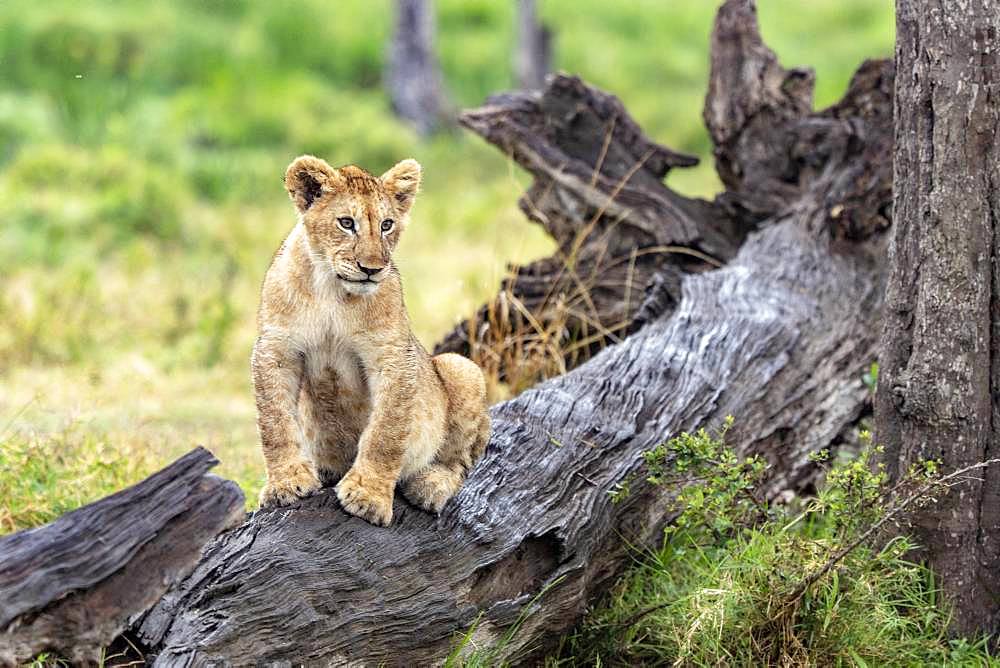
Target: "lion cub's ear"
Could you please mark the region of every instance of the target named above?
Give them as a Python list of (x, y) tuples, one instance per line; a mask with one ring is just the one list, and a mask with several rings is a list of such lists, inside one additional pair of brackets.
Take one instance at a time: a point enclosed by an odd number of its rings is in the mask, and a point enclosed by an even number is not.
[(399, 162), (380, 177), (386, 189), (395, 200), (401, 213), (408, 213), (418, 192), (421, 181), (421, 166), (416, 160), (406, 159)]
[(291, 198), (299, 212), (305, 212), (324, 192), (332, 189), (332, 182), (335, 177), (335, 171), (325, 160), (309, 155), (304, 155), (295, 159), (288, 167), (285, 174), (285, 186)]

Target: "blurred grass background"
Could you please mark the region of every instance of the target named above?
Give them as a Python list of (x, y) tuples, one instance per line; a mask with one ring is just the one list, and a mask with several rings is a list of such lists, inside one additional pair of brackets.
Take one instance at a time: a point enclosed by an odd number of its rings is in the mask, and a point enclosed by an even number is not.
[[(459, 129), (423, 141), (393, 118), (380, 82), (393, 11), (389, 0), (271, 2), (176, 0), (154, 3), (126, 0), (95, 2), (4, 0), (0, 5), (0, 489), (0, 533), (33, 525), (136, 480), (201, 442), (220, 456), (219, 474), (239, 481), (252, 503), (263, 480), (248, 372), (258, 287), (271, 255), (295, 220), (280, 179), (287, 164), (298, 153), (315, 153), (337, 164), (356, 162), (377, 174), (405, 156), (424, 164), (426, 182), (398, 256), (416, 332), (428, 346), (495, 290), (508, 262), (522, 262), (548, 253), (550, 243), (515, 208), (527, 178), (499, 152)], [(716, 3), (705, 0), (539, 0), (542, 17), (555, 30), (554, 65), (618, 95), (651, 137), (674, 148), (703, 156), (700, 167), (671, 174), (671, 185), (684, 193), (710, 196), (718, 189), (700, 113), (707, 80), (709, 33)], [(817, 70), (817, 107), (834, 103), (863, 58), (891, 55), (893, 37), (892, 0), (758, 0), (763, 35), (786, 65), (811, 65)], [(438, 51), (450, 97), (457, 107), (475, 106), (491, 93), (511, 88), (514, 3), (494, 0), (437, 0)]]

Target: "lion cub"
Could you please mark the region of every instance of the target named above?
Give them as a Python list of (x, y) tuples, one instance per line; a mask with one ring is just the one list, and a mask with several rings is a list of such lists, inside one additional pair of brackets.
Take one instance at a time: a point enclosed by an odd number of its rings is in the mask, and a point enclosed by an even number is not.
[(403, 160), (379, 178), (354, 165), (335, 169), (317, 157), (303, 156), (292, 162), (285, 173), (285, 186), (298, 212), (298, 222), (277, 252), (263, 282), (258, 319), (259, 332), (251, 362), (267, 481), (260, 495), (260, 506), (285, 505), (335, 481), (337, 497), (348, 512), (383, 527), (391, 522), (394, 491), (398, 482), (406, 499), (435, 513), (458, 491), (468, 471), (484, 452), (490, 429), (483, 373), (472, 361), (453, 353), (431, 357), (411, 332), (398, 273), (390, 257), (406, 225), (420, 182), (422, 169), (415, 160)]

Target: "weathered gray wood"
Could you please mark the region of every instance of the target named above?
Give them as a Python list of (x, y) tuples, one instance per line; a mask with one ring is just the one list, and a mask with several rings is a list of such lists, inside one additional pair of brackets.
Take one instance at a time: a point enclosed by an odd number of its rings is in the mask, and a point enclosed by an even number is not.
[[(917, 0), (897, 0), (897, 121), (895, 217), (876, 407), (876, 435), (884, 450), (887, 472), (896, 480), (921, 459), (940, 459), (949, 471), (997, 457), (1000, 450), (1000, 55), (1000, 2), (989, 0), (925, 2)], [(925, 557), (939, 575), (942, 589), (955, 610), (954, 629), (963, 636), (1000, 631), (1000, 472), (993, 466), (918, 513), (911, 530)]]
[(204, 448), (197, 449), (140, 483), (63, 516), (47, 525), (0, 538), (0, 665), (12, 665), (47, 650), (77, 662), (96, 660), (99, 652), (127, 626), (128, 619), (149, 609), (171, 585), (184, 578), (199, 560), (203, 546), (223, 530), (243, 520), (243, 494), (236, 484), (205, 473), (218, 461)]
[[(308, 664), (425, 665), (442, 661), (461, 633), (475, 626), (472, 647), (493, 643), (520, 617), (524, 624), (499, 657), (522, 661), (566, 632), (630, 561), (631, 549), (655, 544), (671, 516), (670, 493), (645, 483), (641, 453), (682, 430), (717, 426), (731, 413), (737, 422), (729, 437), (741, 453), (762, 452), (773, 465), (767, 494), (809, 483), (814, 473), (807, 454), (835, 444), (868, 404), (861, 371), (874, 359), (884, 268), (881, 213), (891, 188), (888, 153), (880, 151), (891, 138), (891, 64), (870, 63), (863, 66), (843, 102), (830, 110), (791, 118), (786, 129), (744, 122), (729, 138), (758, 152), (768, 145), (776, 157), (761, 164), (796, 164), (795, 187), (767, 204), (773, 212), (760, 220), (760, 206), (728, 221), (752, 229), (739, 250), (716, 216), (722, 208), (736, 213), (740, 207), (692, 201), (661, 192), (651, 201), (642, 190), (623, 214), (622, 235), (666, 235), (676, 245), (733, 244), (726, 267), (684, 276), (674, 308), (662, 307), (666, 280), (654, 281), (638, 331), (567, 374), (548, 381), (492, 409), (494, 430), (485, 458), (437, 519), (397, 501), (393, 527), (380, 530), (342, 512), (329, 489), (290, 508), (262, 511), (212, 544), (199, 567), (133, 630), (163, 665), (241, 664), (283, 661)], [(614, 182), (613, 174), (594, 178), (586, 160), (573, 158), (557, 169), (555, 160), (589, 154), (592, 142), (574, 153), (570, 137), (557, 149), (542, 95), (505, 97), (465, 117), (481, 124), (482, 133), (557, 187), (567, 218), (591, 215)], [(773, 55), (760, 45), (751, 1), (729, 0), (719, 12), (713, 56), (713, 81), (733, 66), (746, 75), (712, 88), (707, 107), (732, 110), (756, 93), (739, 89), (762, 85), (756, 74)], [(650, 155), (660, 165), (650, 173), (620, 178), (635, 162), (618, 150), (651, 145), (623, 114), (616, 130), (633, 134), (611, 153), (621, 181), (653, 183), (672, 162), (665, 150)], [(555, 80), (571, 96), (554, 99), (554, 110), (575, 94), (582, 124), (603, 117), (595, 109), (616, 109), (617, 101), (571, 79)], [(734, 48), (717, 35), (735, 25), (737, 16), (746, 24)], [(608, 493), (625, 483), (632, 491), (616, 504)], [(770, 143), (738, 134), (768, 132)]]

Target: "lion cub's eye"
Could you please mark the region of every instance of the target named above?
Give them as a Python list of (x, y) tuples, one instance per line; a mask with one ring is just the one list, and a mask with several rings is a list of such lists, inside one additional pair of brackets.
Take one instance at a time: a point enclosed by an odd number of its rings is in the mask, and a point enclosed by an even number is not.
[(392, 229), (394, 225), (394, 221), (391, 219), (387, 219), (382, 221), (381, 226), (381, 231), (384, 233), (388, 232)]
[(339, 217), (337, 220), (341, 228), (347, 231), (354, 231), (355, 227), (355, 222), (353, 218), (349, 217)]

